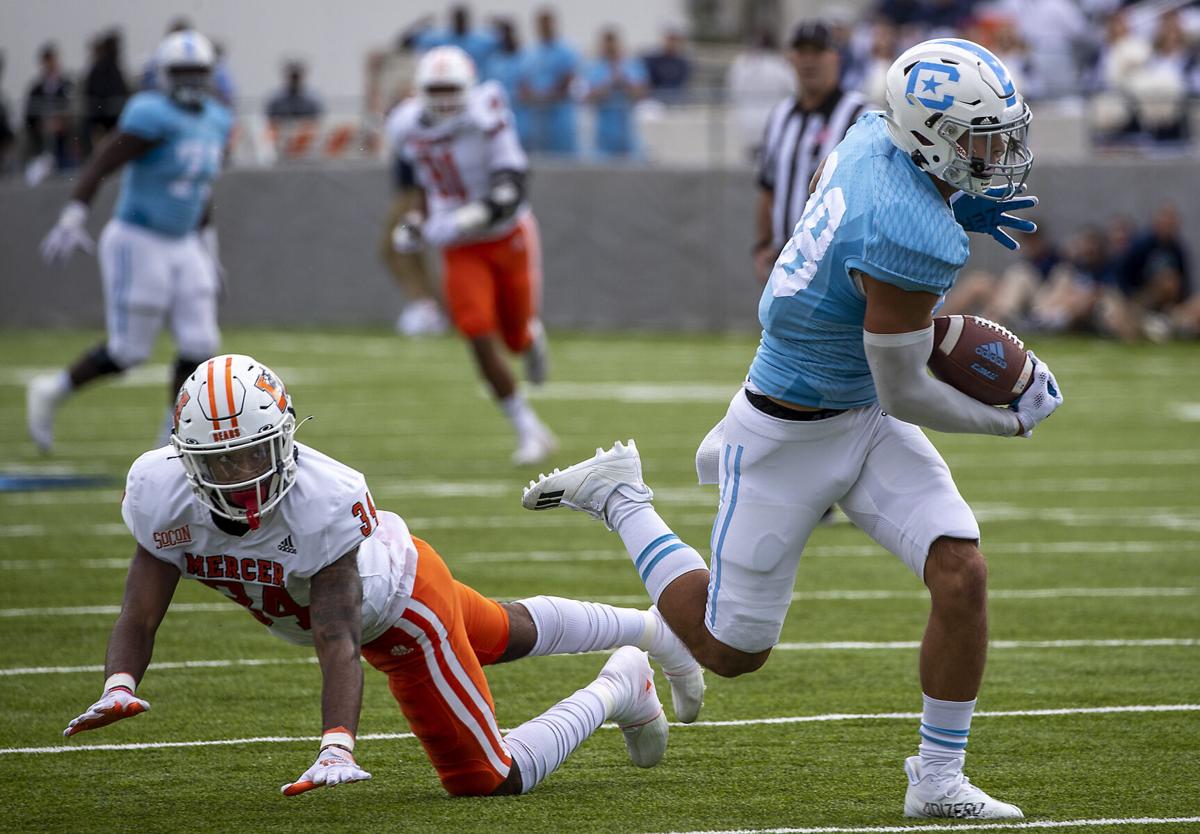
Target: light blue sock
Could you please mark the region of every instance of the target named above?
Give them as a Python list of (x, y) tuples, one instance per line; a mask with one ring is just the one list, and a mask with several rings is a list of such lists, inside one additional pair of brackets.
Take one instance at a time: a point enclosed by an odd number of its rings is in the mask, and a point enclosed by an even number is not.
[(606, 515), (609, 523), (621, 538), (628, 551), (653, 603), (657, 604), (662, 591), (680, 575), (696, 570), (707, 570), (707, 565), (697, 551), (682, 541), (661, 519), (650, 503), (632, 500), (623, 495), (618, 488), (606, 503)]

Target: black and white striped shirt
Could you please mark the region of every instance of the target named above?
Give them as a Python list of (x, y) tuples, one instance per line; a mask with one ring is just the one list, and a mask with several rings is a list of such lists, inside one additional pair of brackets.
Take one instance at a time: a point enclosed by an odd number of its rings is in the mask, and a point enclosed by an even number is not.
[(758, 181), (761, 188), (773, 192), (772, 219), (772, 244), (778, 251), (791, 236), (808, 198), (808, 184), (815, 170), (828, 153), (840, 142), (849, 128), (867, 108), (865, 98), (859, 93), (838, 88), (816, 109), (805, 111), (796, 96), (783, 100), (772, 109), (766, 125), (763, 149), (759, 164)]

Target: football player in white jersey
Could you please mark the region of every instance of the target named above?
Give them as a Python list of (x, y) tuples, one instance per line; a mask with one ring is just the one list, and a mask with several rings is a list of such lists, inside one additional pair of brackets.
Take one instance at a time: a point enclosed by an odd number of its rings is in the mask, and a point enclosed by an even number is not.
[(558, 447), (556, 439), (520, 393), (504, 355), (504, 348), (524, 356), (529, 380), (538, 385), (546, 378), (548, 358), (544, 331), (538, 317), (541, 291), (541, 253), (537, 224), (526, 198), (527, 159), (519, 141), (503, 88), (495, 82), (476, 83), (476, 70), (469, 56), (457, 46), (439, 46), (426, 53), (417, 64), (417, 95), (399, 104), (388, 117), (386, 131), (392, 151), (415, 167), (417, 180), (425, 196), (426, 210), (396, 227), (393, 239), (397, 251), (415, 251), (427, 244), (443, 250), (445, 302), (454, 325), (469, 342), (479, 368), (516, 433), (515, 465), (538, 463)]
[[(30, 435), (43, 452), (52, 449), (54, 412), (76, 390), (103, 377), (120, 373), (147, 360), (164, 322), (169, 328), (177, 347), (168, 403), (194, 365), (217, 351), (220, 339), (217, 318), (218, 278), (215, 255), (198, 236), (197, 227), (210, 209), (211, 184), (219, 171), (232, 126), (232, 114), (211, 95), (209, 83), (215, 56), (211, 43), (197, 31), (172, 32), (159, 46), (154, 57), (163, 79), (163, 89), (139, 92), (126, 104), (114, 133), (98, 149), (81, 174), (70, 201), (42, 243), (42, 255), (48, 263), (64, 261), (79, 247), (90, 253), (95, 247), (85, 227), (90, 203), (105, 177), (124, 167), (118, 205), (100, 237), (98, 254), (105, 298), (106, 341), (77, 359), (68, 369), (31, 380), (27, 390), (27, 422)], [(163, 442), (170, 423), (164, 421)]]
[[(661, 665), (670, 682), (677, 719), (692, 722), (700, 710), (704, 687), (702, 670), (654, 609), (643, 611), (544, 596), (501, 604), (456, 581), (435, 549), (412, 536), (401, 517), (376, 508), (362, 474), (294, 440), (297, 425), (291, 399), (280, 377), (249, 356), (225, 355), (204, 362), (185, 380), (176, 403), (171, 445), (142, 454), (129, 472), (121, 513), (136, 542), (121, 610), (109, 640), (102, 697), (67, 726), (66, 737), (142, 713), (150, 703), (134, 694), (149, 665), (157, 630), (181, 577), (198, 580), (240, 605), (281, 639), (314, 647), (322, 672), (322, 739), (315, 763), (282, 789), (285, 794), (371, 778), (354, 756), (363, 681), (360, 655), (388, 676), (389, 687), (451, 795), (500, 795), (528, 792), (607, 719), (620, 725), (633, 763), (653, 767), (665, 752), (668, 730), (646, 653)], [(482, 666), (532, 656), (617, 648), (595, 680), (538, 717), (501, 736)]]
[(986, 564), (979, 547), (979, 527), (938, 452), (919, 429), (1026, 437), (1063, 402), (1054, 377), (1036, 357), (1029, 389), (1006, 409), (985, 405), (928, 375), (926, 364), (933, 348), (933, 312), (969, 255), (967, 230), (999, 235), (1026, 222), (1005, 213), (1033, 202), (1018, 197), (1033, 159), (1025, 140), (1031, 114), (999, 59), (969, 40), (939, 39), (917, 45), (899, 57), (888, 72), (888, 113), (865, 113), (830, 155), (790, 241), (780, 254), (759, 305), (763, 335), (744, 387), (733, 399), (722, 425), (707, 437), (718, 445), (697, 459), (701, 482), (721, 483), (719, 512), (713, 525), (711, 570), (654, 512), (635, 446), (622, 445), (530, 486), (522, 502), (531, 510), (566, 505), (599, 517), (620, 534), (653, 601), (702, 665), (732, 677), (761, 668), (779, 637), (791, 601), (800, 554), (821, 514), (836, 501), (851, 521), (900, 559), (929, 589), (932, 606), (919, 660), (923, 697), (918, 754), (904, 762), (908, 783), (903, 812), (912, 817), (1020, 818), (1022, 811), (979, 790), (963, 773), (965, 750), (985, 662), (987, 642)]

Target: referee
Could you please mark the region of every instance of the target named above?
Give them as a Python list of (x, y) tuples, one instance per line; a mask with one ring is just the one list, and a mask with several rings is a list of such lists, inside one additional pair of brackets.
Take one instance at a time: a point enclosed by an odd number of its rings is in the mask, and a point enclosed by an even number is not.
[(758, 173), (759, 197), (756, 213), (756, 239), (753, 249), (754, 272), (762, 282), (766, 281), (777, 257), (801, 216), (808, 197), (810, 180), (822, 161), (866, 108), (864, 98), (859, 92), (843, 90), (840, 85), (841, 57), (829, 27), (821, 21), (805, 21), (797, 27), (792, 38), (788, 55), (797, 75), (797, 94), (782, 101), (773, 108), (767, 121)]

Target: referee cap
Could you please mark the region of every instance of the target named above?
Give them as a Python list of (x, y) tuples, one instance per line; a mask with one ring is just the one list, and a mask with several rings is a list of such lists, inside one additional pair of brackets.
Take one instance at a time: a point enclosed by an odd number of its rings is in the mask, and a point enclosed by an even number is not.
[(831, 30), (826, 22), (819, 20), (806, 20), (797, 25), (793, 33), (790, 44), (793, 49), (808, 47), (824, 50), (833, 48), (834, 44)]

